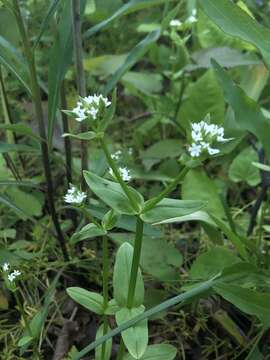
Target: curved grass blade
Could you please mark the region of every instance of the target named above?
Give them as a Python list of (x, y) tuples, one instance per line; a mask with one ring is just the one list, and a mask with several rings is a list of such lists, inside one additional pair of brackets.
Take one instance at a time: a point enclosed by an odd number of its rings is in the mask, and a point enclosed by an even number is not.
[(46, 29), (51, 19), (55, 13), (57, 9), (60, 2), (60, 0), (52, 0), (50, 5), (45, 16), (41, 25), (39, 34), (34, 44), (34, 50), (42, 38), (44, 32)]
[(72, 23), (72, 18), (70, 2), (66, 1), (61, 15), (61, 19), (59, 23), (57, 37), (51, 50), (50, 57), (49, 69), (48, 100), (48, 144), (51, 148), (56, 115), (59, 99), (60, 88), (63, 80), (65, 76), (67, 70), (72, 61), (72, 51), (73, 47), (72, 38), (72, 28), (70, 24)]
[(265, 62), (270, 70), (270, 30), (257, 22), (238, 6), (231, 1), (225, 0), (199, 0), (200, 6), (209, 18), (226, 33), (239, 38), (254, 45), (261, 53), (264, 58)]
[(116, 71), (112, 76), (111, 78), (105, 87), (103, 92), (106, 94), (110, 93), (117, 83), (126, 72), (146, 53), (150, 46), (152, 44), (157, 41), (161, 34), (161, 33), (160, 29), (157, 29), (148, 34), (148, 35), (133, 48), (128, 55), (125, 61)]
[(141, 0), (131, 0), (118, 9), (118, 10), (107, 19), (99, 23), (88, 30), (85, 33), (83, 37), (85, 38), (89, 38), (90, 37), (99, 31), (105, 28), (113, 21), (121, 17), (131, 13), (137, 11), (150, 7), (158, 5), (172, 0), (147, 0), (149, 1)]
[(206, 292), (210, 290), (215, 283), (216, 278), (220, 275), (218, 275), (213, 278), (190, 290), (182, 294), (176, 296), (150, 309), (143, 313), (128, 321), (116, 328), (110, 331), (105, 335), (99, 338), (95, 341), (73, 356), (71, 360), (78, 360), (80, 359), (92, 350), (114, 336), (144, 320), (160, 312), (165, 310), (170, 307), (183, 302), (188, 301), (195, 297), (199, 296)]
[(6, 39), (1, 36), (0, 37), (0, 63), (2, 63), (19, 81), (22, 84), (29, 94), (31, 94), (31, 91), (29, 86), (27, 85), (30, 83), (27, 69), (26, 64), (21, 53), (16, 50)]

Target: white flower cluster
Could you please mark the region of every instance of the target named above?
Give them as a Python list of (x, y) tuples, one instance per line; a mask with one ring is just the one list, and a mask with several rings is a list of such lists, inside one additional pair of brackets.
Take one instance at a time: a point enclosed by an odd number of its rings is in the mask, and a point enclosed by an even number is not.
[(68, 203), (81, 204), (87, 196), (86, 193), (85, 193), (81, 191), (73, 185), (71, 184), (70, 190), (69, 188), (67, 192), (67, 193), (64, 197), (64, 201)]
[(233, 139), (224, 139), (224, 127), (213, 124), (209, 124), (204, 121), (200, 121), (202, 122), (192, 124), (192, 129), (191, 136), (193, 141), (191, 145), (188, 149), (189, 152), (192, 157), (199, 157), (205, 150), (210, 155), (216, 155), (221, 151), (218, 149), (210, 146), (214, 143), (224, 143)]
[[(21, 272), (18, 270), (14, 270), (13, 272), (9, 273), (7, 277), (10, 282), (13, 282), (16, 278), (17, 277), (21, 275)], [(10, 264), (6, 262), (6, 263), (3, 264), (2, 269), (4, 272), (8, 272), (10, 269)]]
[(111, 155), (112, 159), (117, 161), (122, 157), (122, 153), (121, 150), (118, 150), (116, 151)]
[[(193, 23), (197, 22), (197, 10), (195, 9), (193, 9), (190, 16), (184, 21), (184, 24), (193, 24)], [(170, 22), (170, 26), (173, 28), (180, 28), (183, 24), (179, 19), (172, 19)]]
[(80, 122), (90, 117), (94, 120), (96, 120), (98, 114), (100, 109), (100, 107), (103, 103), (104, 107), (107, 107), (111, 105), (111, 103), (107, 97), (103, 97), (101, 94), (99, 95), (94, 94), (93, 96), (88, 96), (83, 98), (82, 97), (78, 103), (77, 101), (77, 105), (72, 111), (76, 116), (76, 120)]
[[(121, 176), (124, 181), (130, 181), (131, 179), (130, 173), (129, 169), (128, 169), (125, 167), (120, 167), (119, 170), (119, 172)], [(114, 176), (113, 171), (110, 167), (109, 172), (109, 174), (112, 176)]]
[(174, 19), (170, 21), (170, 26), (173, 27), (179, 27), (183, 24), (182, 23), (181, 21), (177, 19)]

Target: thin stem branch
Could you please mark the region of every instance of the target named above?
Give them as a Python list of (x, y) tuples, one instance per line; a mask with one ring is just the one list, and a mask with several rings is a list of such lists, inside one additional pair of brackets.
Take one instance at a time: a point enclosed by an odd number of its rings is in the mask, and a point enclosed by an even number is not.
[(157, 196), (154, 198), (149, 200), (144, 207), (142, 212), (145, 213), (145, 212), (150, 210), (151, 209), (170, 193), (178, 184), (185, 176), (188, 173), (189, 169), (190, 168), (184, 167), (182, 170), (174, 180)]
[[(72, 7), (73, 23), (73, 40), (75, 59), (77, 86), (78, 92), (81, 97), (86, 97), (86, 87), (85, 74), (83, 66), (83, 51), (82, 47), (81, 24), (81, 0), (71, 0)], [(81, 186), (84, 191), (86, 188), (86, 184), (83, 177), (83, 170), (88, 170), (88, 142), (81, 140)], [(87, 132), (87, 124), (84, 122), (82, 122), (80, 132)]]
[(58, 237), (57, 237), (65, 260), (68, 262), (69, 258), (64, 237), (58, 220), (54, 203), (54, 192), (50, 164), (48, 146), (43, 114), (41, 97), (36, 70), (34, 54), (31, 50), (31, 46), (26, 30), (18, 1), (19, 0), (13, 0), (14, 12), (22, 40), (24, 52), (25, 54), (29, 69), (32, 95), (32, 99), (34, 104), (35, 112), (36, 117), (38, 122), (39, 134), (41, 138), (41, 147), (43, 164), (44, 170), (47, 186), (47, 193), (48, 201), (50, 212), (54, 225)]

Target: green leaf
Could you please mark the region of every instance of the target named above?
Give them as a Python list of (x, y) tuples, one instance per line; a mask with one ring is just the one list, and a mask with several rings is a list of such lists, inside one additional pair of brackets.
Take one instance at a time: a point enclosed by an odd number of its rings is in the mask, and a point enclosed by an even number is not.
[(56, 117), (56, 113), (58, 105), (60, 89), (67, 70), (72, 61), (72, 51), (73, 47), (72, 36), (72, 22), (71, 5), (68, 0), (63, 2), (64, 4), (54, 43), (51, 49), (49, 59), (50, 59), (49, 64), (48, 103), (48, 138), (49, 148), (52, 144), (52, 141)]
[(123, 76), (121, 81), (127, 88), (131, 87), (136, 89), (137, 90), (146, 94), (150, 94), (157, 93), (161, 92), (163, 86), (162, 83), (163, 77), (159, 74), (147, 72), (143, 72), (129, 71)]
[(10, 130), (19, 134), (25, 135), (30, 137), (39, 142), (41, 141), (41, 138), (35, 134), (31, 128), (26, 125), (22, 123), (17, 123), (15, 124), (0, 124), (0, 129), (9, 130)]
[(143, 56), (148, 50), (151, 44), (155, 43), (158, 39), (160, 37), (161, 33), (160, 29), (153, 31), (150, 33), (133, 48), (129, 53), (126, 58), (124, 63), (116, 70), (106, 85), (103, 92), (107, 94), (112, 91), (112, 90), (116, 85), (117, 83), (122, 77), (139, 59), (143, 57)]
[(225, 299), (237, 307), (242, 311), (248, 314), (257, 316), (263, 324), (270, 325), (270, 310), (269, 306), (270, 300), (270, 295), (246, 288), (244, 288), (238, 285), (228, 284), (220, 282), (214, 285), (214, 290)]
[(263, 171), (265, 171), (269, 172), (270, 171), (270, 167), (269, 165), (261, 164), (263, 163), (254, 162), (253, 160), (252, 164), (253, 166)]
[(168, 1), (169, 0), (146, 0), (148, 1), (142, 0), (131, 0), (125, 4), (121, 7), (107, 19), (103, 21), (86, 31), (83, 38), (87, 38), (93, 35), (97, 32), (105, 28), (113, 21), (123, 16), (139, 10), (154, 6), (159, 5)]
[(102, 220), (102, 226), (106, 231), (113, 229), (115, 226), (120, 217), (120, 214), (114, 211), (115, 210), (111, 210), (105, 214)]
[[(110, 360), (111, 356), (112, 346), (112, 339), (109, 339), (105, 344), (105, 350), (103, 358), (102, 355), (102, 345), (96, 347), (95, 352), (95, 360)], [(104, 324), (103, 324), (101, 325), (100, 325), (96, 334), (96, 340), (102, 336), (104, 335)], [(109, 331), (111, 330), (109, 326), (107, 326), (107, 331)]]
[(204, 202), (206, 205), (204, 209), (207, 212), (221, 218), (225, 216), (224, 210), (218, 192), (218, 188), (213, 180), (210, 179), (205, 172), (201, 169), (191, 169), (185, 177), (183, 182), (182, 189), (182, 195), (183, 199), (190, 200), (195, 200)]
[(200, 121), (205, 118), (206, 114), (210, 114), (212, 119), (214, 119), (214, 122), (223, 123), (225, 108), (223, 94), (215, 77), (214, 71), (210, 69), (203, 74), (195, 83), (190, 82), (187, 89), (187, 93), (183, 102), (180, 109), (177, 120), (187, 129), (191, 121), (196, 122)]
[(217, 62), (211, 61), (214, 67), (220, 84), (224, 91), (225, 97), (228, 102), (233, 109), (235, 114), (235, 120), (237, 125), (240, 129), (248, 131), (255, 135), (261, 142), (267, 154), (268, 158), (270, 158), (270, 145), (269, 138), (268, 134), (270, 133), (270, 122), (266, 120), (259, 106), (255, 101), (248, 97), (242, 89), (232, 81), (230, 77), (226, 71), (221, 68)]
[(254, 149), (249, 147), (239, 153), (234, 159), (230, 166), (229, 171), (229, 176), (232, 181), (237, 182), (245, 182), (251, 186), (255, 186), (259, 184), (261, 180), (260, 174), (258, 169), (253, 166), (253, 162), (258, 161), (258, 156)]
[(225, 268), (229, 266), (241, 262), (240, 258), (239, 258), (230, 251), (223, 247), (217, 246), (206, 252), (198, 256), (195, 260), (191, 267), (190, 272), (191, 277), (194, 279), (206, 280), (216, 275), (221, 272)]
[(19, 340), (18, 345), (20, 347), (25, 346), (31, 343), (34, 338), (30, 336), (24, 336)]
[(238, 6), (231, 1), (225, 0), (219, 0), (218, 2), (215, 0), (199, 0), (199, 3), (203, 10), (211, 19), (215, 23), (226, 33), (232, 36), (237, 37), (256, 46), (261, 52), (268, 67), (270, 67), (270, 30), (257, 22)]
[(5, 39), (1, 36), (0, 37), (0, 63), (1, 63), (15, 76), (28, 92), (30, 94), (31, 94), (31, 90), (28, 84), (30, 83), (28, 70), (25, 62), (21, 54)]
[(100, 236), (102, 236), (106, 234), (106, 231), (92, 223), (85, 225), (82, 229), (76, 232), (71, 236), (70, 241), (73, 244), (77, 243), (84, 240), (94, 238)]
[[(206, 205), (203, 201), (183, 200), (179, 200), (166, 198), (162, 200), (150, 210), (140, 215), (141, 219), (147, 223), (156, 223), (173, 218), (180, 216), (188, 215), (199, 210)], [(147, 205), (147, 202), (144, 204)]]
[(24, 220), (26, 220), (28, 216), (27, 215), (23, 210), (17, 207), (7, 195), (1, 195), (0, 193), (0, 204), (2, 204), (6, 206), (12, 210), (20, 217)]
[[(125, 242), (120, 247), (117, 252), (116, 257), (114, 268), (113, 279), (113, 288), (114, 298), (119, 306), (125, 307), (127, 303), (129, 286), (131, 270), (133, 254), (134, 251), (132, 246), (129, 243)], [(143, 303), (144, 297), (144, 285), (142, 275), (140, 269), (139, 269), (137, 277), (136, 284), (134, 299), (133, 303), (135, 307), (139, 306)]]
[[(146, 319), (133, 326), (126, 330), (121, 333), (124, 343), (128, 350), (131, 355), (136, 359), (140, 359), (143, 355), (147, 347), (148, 341), (148, 330), (147, 321)], [(144, 311), (144, 305), (139, 307), (135, 307), (130, 309), (126, 308), (122, 308), (121, 310), (116, 313), (116, 321), (118, 326), (130, 320), (138, 315), (142, 314)]]
[(195, 212), (188, 215), (184, 215), (184, 216), (170, 218), (153, 224), (153, 225), (168, 224), (175, 223), (179, 223), (191, 221), (198, 221), (209, 225), (214, 227), (218, 227), (217, 226), (215, 223), (207, 213), (203, 211), (195, 211)]
[(36, 197), (35, 194), (26, 192), (18, 188), (14, 187), (11, 187), (6, 190), (7, 195), (8, 195), (10, 200), (19, 208), (29, 217), (30, 216), (40, 216), (42, 213), (42, 203), (37, 195)]
[[(177, 351), (177, 349), (173, 346), (169, 344), (154, 344), (156, 345), (151, 345), (147, 346), (147, 348), (144, 354), (140, 359), (141, 360), (172, 360), (176, 357)], [(129, 354), (126, 354), (124, 358), (124, 360), (131, 360), (136, 359)]]
[[(103, 201), (109, 206), (121, 214), (126, 214), (130, 215), (132, 214), (137, 214), (131, 205), (127, 196), (119, 184), (100, 177), (89, 171), (84, 171), (84, 177), (90, 189)], [(143, 206), (143, 199), (141, 195), (137, 191), (130, 187), (128, 188), (134, 200), (137, 204), (139, 209), (141, 210)]]
[(104, 312), (104, 305), (103, 307), (104, 301), (103, 296), (95, 292), (91, 292), (82, 288), (78, 287), (70, 287), (66, 290), (68, 294), (75, 302), (76, 302), (92, 312), (97, 313), (95, 314), (102, 315)]

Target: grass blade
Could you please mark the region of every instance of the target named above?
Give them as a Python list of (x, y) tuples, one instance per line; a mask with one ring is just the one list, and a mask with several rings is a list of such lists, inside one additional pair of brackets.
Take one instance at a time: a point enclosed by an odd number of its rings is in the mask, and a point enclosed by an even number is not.
[(55, 13), (57, 9), (60, 2), (60, 0), (52, 0), (50, 5), (45, 16), (41, 25), (39, 34), (34, 44), (34, 49), (38, 45), (42, 37), (44, 32), (48, 26), (49, 23), (51, 19)]
[(113, 21), (121, 17), (131, 13), (137, 11), (150, 7), (162, 4), (163, 3), (165, 3), (169, 0), (147, 0), (149, 1), (141, 0), (132, 0), (122, 6), (114, 13), (107, 19), (99, 23), (88, 30), (85, 33), (83, 37), (85, 38), (89, 38), (90, 37), (99, 31), (105, 28)]

